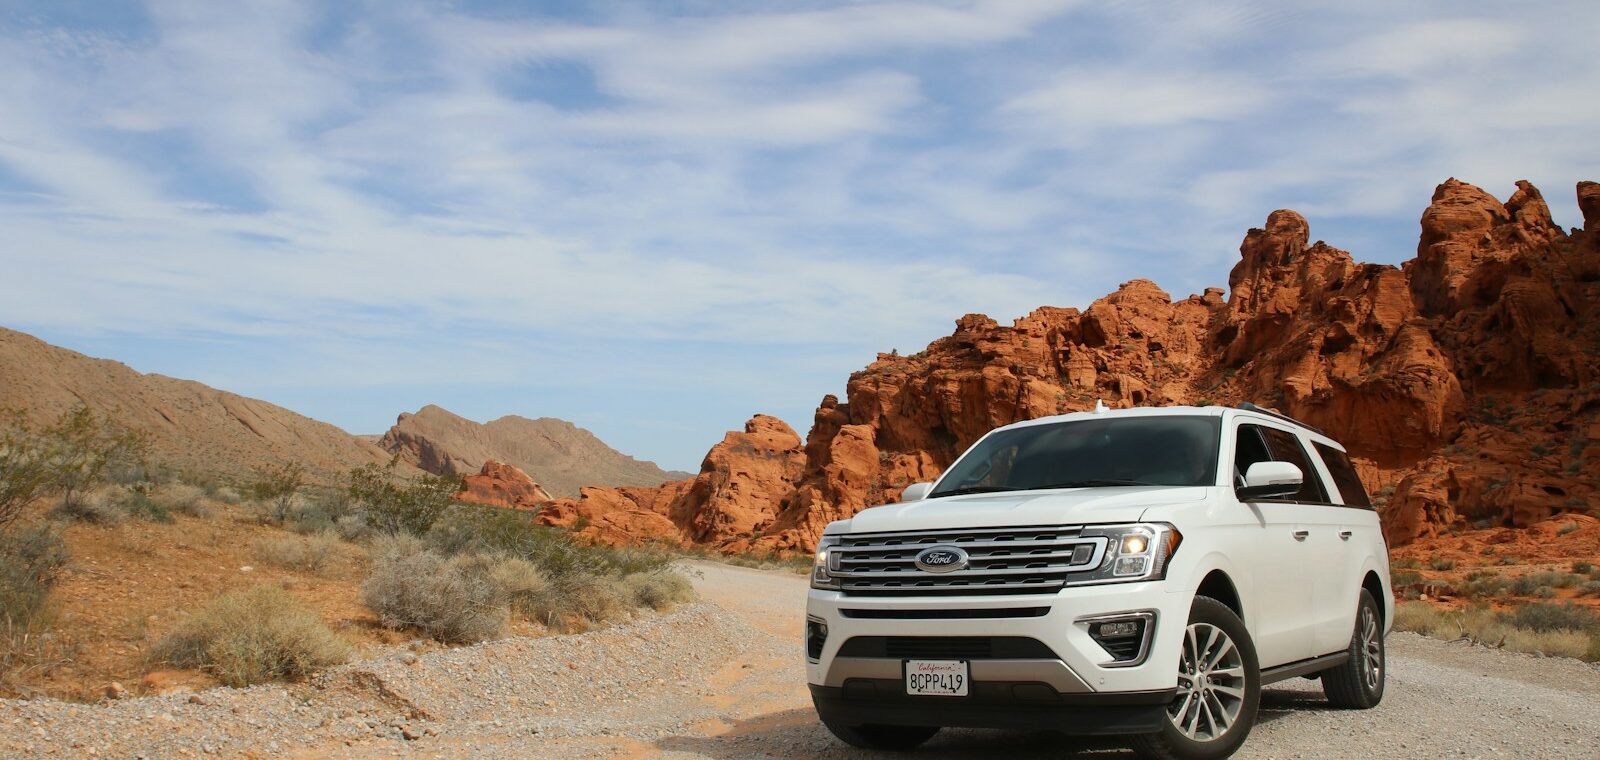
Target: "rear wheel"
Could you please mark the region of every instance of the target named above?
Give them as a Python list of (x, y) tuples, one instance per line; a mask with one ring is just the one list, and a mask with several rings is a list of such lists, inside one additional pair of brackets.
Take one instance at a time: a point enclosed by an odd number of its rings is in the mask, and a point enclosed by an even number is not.
[(1352, 709), (1370, 709), (1382, 701), (1386, 680), (1386, 660), (1382, 622), (1377, 601), (1364, 589), (1360, 594), (1355, 626), (1349, 646), (1349, 658), (1344, 664), (1321, 672), (1324, 690), (1330, 704), (1336, 707)]
[(825, 720), (824, 724), (833, 735), (848, 744), (859, 748), (882, 750), (910, 750), (924, 743), (939, 731), (939, 727), (898, 726), (870, 724), (855, 726), (848, 726)]
[(1180, 656), (1177, 695), (1166, 711), (1168, 719), (1159, 732), (1132, 737), (1132, 748), (1142, 757), (1166, 760), (1209, 760), (1231, 756), (1244, 742), (1255, 722), (1260, 693), (1259, 666), (1253, 644), (1242, 622), (1228, 607), (1210, 597), (1197, 597), (1192, 606)]

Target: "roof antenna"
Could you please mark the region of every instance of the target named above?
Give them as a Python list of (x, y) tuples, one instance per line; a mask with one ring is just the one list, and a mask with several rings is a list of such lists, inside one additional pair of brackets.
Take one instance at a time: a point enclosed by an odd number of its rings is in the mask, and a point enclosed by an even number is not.
[(1099, 414), (1103, 413), (1108, 410), (1102, 399), (1097, 398), (1095, 407), (1092, 413)]

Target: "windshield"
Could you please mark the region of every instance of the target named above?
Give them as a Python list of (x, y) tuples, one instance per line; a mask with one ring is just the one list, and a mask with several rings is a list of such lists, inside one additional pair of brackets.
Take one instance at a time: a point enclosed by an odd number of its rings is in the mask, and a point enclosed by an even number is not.
[(1078, 487), (1104, 487), (1124, 485), (1214, 486), (1221, 424), (1219, 415), (1127, 417), (1087, 420), (1028, 426), (995, 433), (980, 441), (948, 472), (928, 498), (978, 492)]

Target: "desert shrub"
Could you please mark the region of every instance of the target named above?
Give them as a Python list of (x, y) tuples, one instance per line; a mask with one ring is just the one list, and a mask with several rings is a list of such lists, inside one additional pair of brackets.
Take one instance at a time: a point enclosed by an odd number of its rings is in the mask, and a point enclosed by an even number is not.
[(205, 517), (208, 513), (203, 503), (205, 492), (200, 487), (184, 483), (170, 483), (157, 490), (154, 498), (169, 511), (194, 517)]
[(1532, 603), (1520, 606), (1507, 615), (1507, 619), (1512, 625), (1538, 632), (1561, 630), (1592, 632), (1600, 633), (1600, 616), (1585, 607), (1579, 607), (1569, 602), (1564, 604)]
[(43, 497), (53, 486), (49, 453), (42, 436), (32, 429), (23, 413), (14, 409), (0, 410), (0, 530), (4, 529), (18, 518), (25, 507)]
[(1454, 570), (1456, 564), (1454, 560), (1443, 557), (1435, 557), (1428, 562), (1430, 568), (1436, 571), (1449, 571)]
[(1571, 571), (1576, 574), (1589, 574), (1593, 572), (1595, 567), (1591, 562), (1583, 561), (1574, 561), (1571, 566)]
[(354, 542), (367, 540), (372, 537), (373, 530), (363, 517), (356, 515), (347, 515), (338, 519), (334, 527), (335, 531), (341, 539)]
[(1497, 565), (1507, 566), (1519, 564), (1521, 562), (1520, 558), (1512, 555), (1506, 555), (1500, 557), (1497, 561)]
[(1592, 596), (1600, 596), (1600, 581), (1594, 580), (1585, 581), (1580, 587), (1580, 591), (1585, 595)]
[(1511, 593), (1521, 596), (1535, 596), (1540, 595), (1541, 591), (1548, 590), (1553, 594), (1553, 587), (1559, 578), (1558, 574), (1550, 572), (1537, 572), (1521, 576), (1513, 580), (1509, 586)]
[(175, 520), (165, 505), (153, 499), (143, 490), (129, 490), (120, 494), (120, 507), (124, 513), (132, 517), (148, 522), (171, 523)]
[(624, 589), (631, 594), (636, 605), (658, 610), (664, 610), (675, 604), (691, 601), (695, 598), (695, 592), (689, 580), (678, 572), (650, 572), (626, 576), (623, 580)]
[(1401, 588), (1411, 586), (1422, 582), (1423, 578), (1420, 573), (1410, 570), (1401, 570), (1392, 573), (1391, 580), (1391, 584), (1396, 588)]
[(246, 488), (247, 493), (257, 502), (264, 506), (266, 519), (275, 524), (281, 524), (288, 519), (291, 510), (296, 502), (296, 497), (304, 482), (304, 468), (298, 461), (270, 465), (261, 465), (253, 468), (253, 478)]
[(404, 532), (419, 535), (427, 533), (437, 519), (456, 503), (454, 497), (460, 490), (461, 482), (459, 478), (424, 475), (408, 480), (395, 474), (397, 460), (392, 460), (386, 468), (370, 464), (350, 470), (348, 492), (350, 504), (364, 515), (368, 523), (378, 531), (392, 534)]
[(532, 563), (516, 557), (501, 557), (494, 560), (489, 568), (490, 577), (500, 588), (508, 605), (513, 613), (529, 619), (537, 619), (539, 609), (546, 604), (547, 597), (554, 592), (554, 587), (546, 576)]
[(613, 621), (625, 617), (634, 606), (634, 599), (618, 577), (578, 573), (561, 577), (554, 582), (552, 592), (543, 597), (539, 606), (532, 610), (532, 618), (554, 630), (566, 632), (585, 630), (593, 624)]
[(309, 536), (283, 536), (265, 539), (255, 542), (254, 553), (258, 560), (266, 564), (302, 572), (315, 573), (323, 570), (336, 553), (340, 540), (331, 533), (320, 533)]
[(1392, 567), (1404, 569), (1418, 569), (1421, 565), (1420, 561), (1414, 558), (1407, 558), (1393, 560)]
[(243, 498), (238, 491), (230, 487), (223, 486), (215, 489), (211, 494), (212, 498), (220, 502), (231, 505), (236, 505), (242, 502)]
[(1570, 534), (1579, 530), (1579, 525), (1575, 523), (1566, 523), (1557, 528), (1557, 535), (1562, 536)]
[(447, 558), (419, 546), (390, 543), (375, 548), (373, 571), (361, 589), (362, 602), (379, 615), (384, 625), (394, 628), (415, 628), (440, 641), (448, 643), (471, 643), (496, 637), (502, 633), (507, 623), (508, 611), (506, 595), (491, 575), (492, 562), (478, 554)]
[(50, 513), (51, 518), (101, 525), (113, 525), (124, 521), (128, 516), (122, 505), (121, 497), (110, 490), (86, 492), (80, 491), (62, 499)]
[(49, 593), (69, 559), (64, 540), (58, 528), (50, 524), (39, 524), (0, 532), (0, 638), (12, 630), (26, 628), (42, 610)]
[(443, 554), (494, 553), (521, 558), (531, 562), (552, 579), (581, 574), (623, 575), (664, 571), (677, 558), (669, 551), (657, 548), (614, 548), (581, 544), (574, 540), (571, 533), (558, 528), (536, 525), (530, 513), (485, 506), (457, 503), (437, 521), (427, 535), (429, 545)]
[(104, 481), (108, 472), (135, 468), (143, 460), (147, 445), (143, 436), (121, 426), (109, 417), (101, 417), (81, 404), (65, 413), (53, 424), (42, 431), (49, 458), (52, 482), (65, 500)]
[(349, 647), (293, 596), (277, 586), (262, 584), (245, 591), (223, 594), (195, 613), (159, 641), (151, 652), (152, 661), (168, 666), (202, 669), (229, 686), (239, 687), (279, 679), (298, 679), (348, 659)]

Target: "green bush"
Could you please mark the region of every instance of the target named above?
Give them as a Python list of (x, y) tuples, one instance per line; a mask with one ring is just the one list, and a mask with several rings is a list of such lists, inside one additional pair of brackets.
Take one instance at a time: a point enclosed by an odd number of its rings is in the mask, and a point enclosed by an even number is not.
[(1594, 570), (1594, 565), (1586, 561), (1574, 561), (1571, 566), (1571, 571), (1576, 574), (1591, 574)]
[(1435, 557), (1428, 562), (1430, 568), (1436, 571), (1449, 571), (1454, 570), (1456, 564), (1454, 560), (1442, 557)]
[(0, 531), (18, 519), (25, 507), (43, 497), (53, 486), (50, 454), (42, 435), (32, 429), (23, 413), (14, 409), (2, 409), (0, 413)]
[(65, 501), (103, 482), (109, 471), (139, 467), (147, 448), (145, 437), (121, 426), (109, 417), (101, 417), (81, 404), (65, 413), (52, 425), (44, 429), (43, 436), (49, 454), (51, 478)]
[(456, 503), (454, 497), (461, 489), (461, 479), (428, 475), (407, 479), (398, 477), (395, 472), (398, 460), (392, 460), (386, 468), (370, 464), (350, 470), (348, 492), (350, 504), (362, 512), (370, 525), (381, 532), (390, 534), (407, 533), (420, 536), (427, 533), (437, 519)]
[(253, 469), (253, 480), (245, 487), (251, 497), (265, 508), (265, 520), (274, 524), (282, 524), (287, 520), (296, 502), (296, 498), (304, 482), (304, 468), (300, 463), (292, 461), (273, 465), (259, 465)]
[(558, 528), (536, 525), (531, 513), (479, 505), (456, 503), (438, 520), (427, 534), (427, 542), (435, 550), (448, 555), (468, 553), (495, 553), (527, 560), (552, 579), (581, 574), (623, 575), (662, 571), (670, 566), (676, 557), (666, 550), (647, 548), (615, 548), (578, 544), (570, 533)]
[(167, 507), (163, 504), (154, 500), (141, 490), (129, 490), (120, 495), (120, 506), (123, 512), (132, 517), (148, 522), (173, 523), (174, 519)]
[(276, 586), (261, 584), (246, 591), (229, 593), (215, 599), (159, 641), (152, 651), (150, 659), (165, 666), (202, 669), (229, 686), (239, 687), (279, 679), (299, 679), (348, 659), (350, 648), (292, 595)]

